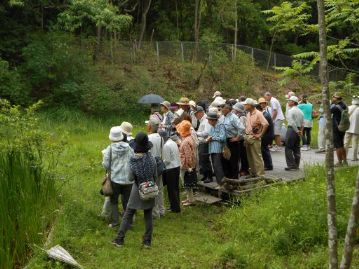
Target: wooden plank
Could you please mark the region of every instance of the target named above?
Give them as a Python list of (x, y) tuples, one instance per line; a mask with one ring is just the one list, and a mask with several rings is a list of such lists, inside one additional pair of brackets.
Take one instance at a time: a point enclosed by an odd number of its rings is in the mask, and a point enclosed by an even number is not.
[(200, 192), (198, 192), (194, 197), (196, 201), (202, 202), (208, 204), (214, 204), (222, 201), (222, 199), (217, 197)]

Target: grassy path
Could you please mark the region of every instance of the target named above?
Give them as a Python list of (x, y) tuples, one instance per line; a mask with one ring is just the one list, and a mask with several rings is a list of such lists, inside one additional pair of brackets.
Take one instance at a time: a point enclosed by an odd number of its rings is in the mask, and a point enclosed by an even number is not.
[[(90, 127), (80, 123), (69, 126), (60, 126), (58, 132), (71, 131), (68, 136), (69, 143), (66, 147), (60, 162), (60, 173), (63, 177), (64, 183), (61, 189), (61, 202), (62, 206), (57, 217), (51, 245), (60, 244), (66, 249), (86, 268), (211, 268), (217, 256), (223, 246), (223, 241), (216, 232), (214, 223), (226, 210), (225, 208), (208, 206), (198, 206), (184, 209), (181, 214), (168, 214), (163, 218), (154, 221), (153, 246), (151, 250), (141, 250), (141, 243), (144, 226), (142, 212), (138, 212), (135, 224), (132, 230), (128, 233), (124, 248), (119, 249), (109, 244), (116, 234), (116, 230), (108, 228), (106, 223), (98, 217), (102, 206), (103, 198), (99, 193), (100, 183), (103, 173), (101, 166), (101, 151), (108, 143), (107, 137), (108, 129), (101, 125)], [(30, 262), (30, 268), (63, 268), (61, 264), (48, 261), (44, 255), (39, 255)]]

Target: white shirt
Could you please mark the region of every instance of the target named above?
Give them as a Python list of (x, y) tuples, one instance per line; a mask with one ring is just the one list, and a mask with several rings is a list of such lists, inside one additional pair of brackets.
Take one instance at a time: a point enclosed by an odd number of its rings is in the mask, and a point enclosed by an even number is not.
[(359, 105), (352, 105), (348, 107), (348, 112), (350, 116), (349, 118), (350, 122), (350, 126), (348, 130), (346, 132), (354, 134), (359, 134)]
[(285, 119), (284, 116), (280, 103), (277, 98), (271, 97), (271, 99), (269, 103), (270, 103), (270, 106), (273, 112), (275, 110), (277, 111), (277, 115), (275, 119), (272, 120), (274, 121), (279, 120), (283, 120)]
[(181, 163), (180, 159), (180, 155), (179, 150), (177, 145), (172, 139), (168, 139), (164, 145), (163, 147), (162, 154), (162, 158), (166, 166), (166, 170), (168, 170), (174, 168), (180, 167)]
[(150, 150), (151, 154), (155, 157), (161, 157), (161, 154), (162, 140), (159, 134), (158, 133), (148, 134), (149, 141), (152, 142), (153, 146)]
[(211, 126), (208, 122), (207, 117), (205, 114), (199, 121), (200, 121), (200, 123), (199, 127), (197, 131), (197, 135), (198, 137), (199, 143), (205, 143), (205, 139), (208, 137)]

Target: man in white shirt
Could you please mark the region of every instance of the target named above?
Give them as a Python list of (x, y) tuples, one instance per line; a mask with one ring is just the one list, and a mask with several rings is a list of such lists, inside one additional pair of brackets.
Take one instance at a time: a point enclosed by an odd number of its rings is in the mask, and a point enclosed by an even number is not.
[(274, 125), (274, 131), (275, 141), (276, 145), (272, 148), (272, 151), (280, 151), (282, 143), (281, 142), (281, 132), (282, 126), (284, 122), (284, 115), (279, 101), (275, 97), (274, 98), (270, 92), (266, 92), (264, 97), (268, 103), (271, 108), (272, 114), (271, 114)]
[[(160, 122), (159, 120), (156, 120), (152, 118), (147, 122), (147, 128), (148, 136), (149, 140), (152, 144), (153, 145), (150, 151), (153, 156), (153, 157), (162, 158), (162, 154), (163, 140), (159, 134), (157, 133)], [(157, 197), (155, 199), (155, 206), (153, 209), (153, 217), (156, 218), (160, 218), (160, 217), (165, 215), (165, 210), (163, 196), (163, 186), (162, 175), (158, 176), (156, 184), (157, 184), (159, 189), (159, 193)]]
[(204, 110), (201, 106), (197, 106), (195, 114), (196, 117), (200, 123), (199, 127), (196, 133), (198, 138), (199, 143), (198, 148), (199, 162), (200, 172), (203, 176), (202, 182), (203, 180), (206, 184), (212, 181), (212, 170), (210, 161), (209, 156), (208, 148), (209, 144), (206, 141), (207, 138), (209, 134), (210, 128), (211, 130), (211, 125), (208, 123), (207, 116), (204, 111)]
[(166, 166), (162, 176), (164, 184), (167, 186), (168, 196), (169, 201), (170, 205), (169, 211), (175, 213), (181, 213), (180, 202), (180, 194), (179, 185), (180, 167), (181, 163), (179, 150), (177, 144), (173, 140), (169, 138), (168, 132), (162, 131), (161, 130), (160, 134), (162, 138), (163, 138), (165, 142), (163, 146), (162, 153), (162, 158)]

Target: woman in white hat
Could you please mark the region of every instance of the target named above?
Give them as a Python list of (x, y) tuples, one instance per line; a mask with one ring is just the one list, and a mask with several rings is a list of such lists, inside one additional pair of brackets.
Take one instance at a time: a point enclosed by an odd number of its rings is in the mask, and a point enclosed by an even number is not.
[(130, 172), (130, 158), (134, 156), (134, 152), (127, 142), (124, 141), (125, 137), (123, 134), (122, 128), (120, 126), (116, 126), (111, 128), (110, 132), (109, 137), (112, 143), (103, 151), (103, 160), (102, 164), (105, 169), (110, 173), (111, 178), (111, 182), (113, 193), (110, 197), (111, 211), (110, 222), (109, 227), (116, 227), (119, 223), (118, 200), (121, 194), (121, 199), (123, 211), (125, 211), (127, 206), (131, 191), (133, 182), (129, 180)]
[(133, 125), (131, 123), (127, 122), (123, 121), (125, 122), (122, 122), (120, 126), (123, 133), (124, 134), (126, 135), (126, 139), (128, 143), (129, 143), (134, 140), (133, 136), (132, 135)]

